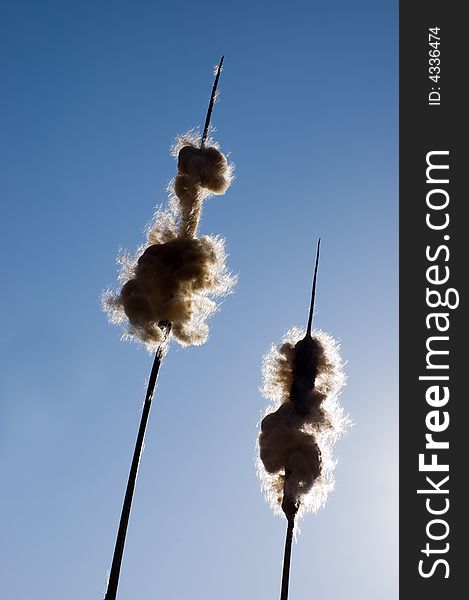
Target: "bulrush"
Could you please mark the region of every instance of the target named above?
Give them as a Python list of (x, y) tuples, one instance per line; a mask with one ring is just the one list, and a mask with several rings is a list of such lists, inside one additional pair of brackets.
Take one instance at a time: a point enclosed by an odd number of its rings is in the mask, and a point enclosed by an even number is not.
[(272, 346), (263, 361), (264, 395), (272, 402), (260, 424), (258, 470), (266, 496), (275, 512), (283, 513), (287, 519), (287, 530), (282, 583), (281, 600), (287, 600), (292, 538), (296, 519), (307, 511), (316, 511), (323, 506), (334, 484), (333, 473), (335, 463), (332, 456), (332, 446), (350, 423), (338, 401), (338, 394), (345, 381), (342, 363), (337, 342), (329, 335), (319, 330), (312, 331), (312, 325), (320, 244), (319, 239), (314, 274), (312, 295), (306, 332), (296, 328), (288, 331), (279, 348)]
[(232, 167), (215, 144), (206, 145), (213, 106), (223, 61), (223, 57), (216, 72), (203, 133), (200, 142), (190, 134), (178, 138), (172, 151), (179, 161), (176, 179), (171, 183), (168, 206), (158, 209), (147, 231), (146, 243), (138, 249), (134, 257), (124, 254), (119, 257), (121, 272), (119, 278), (122, 288), (115, 292), (108, 290), (103, 296), (103, 305), (112, 323), (125, 323), (124, 337), (144, 343), (148, 350), (155, 353), (144, 404), (124, 500), (105, 600), (115, 600), (133, 496), (148, 418), (160, 366), (171, 336), (182, 345), (199, 345), (205, 342), (208, 336), (207, 318), (219, 307), (213, 298), (229, 293), (236, 280), (228, 271), (225, 264), (226, 258), (223, 239), (216, 236), (196, 237), (203, 202), (208, 196), (225, 192), (232, 180)]

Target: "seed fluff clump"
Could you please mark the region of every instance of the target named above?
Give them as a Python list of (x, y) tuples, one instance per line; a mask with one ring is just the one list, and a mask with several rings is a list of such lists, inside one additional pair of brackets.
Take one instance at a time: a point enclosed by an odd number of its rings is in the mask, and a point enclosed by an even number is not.
[(286, 333), (279, 348), (273, 345), (263, 360), (263, 394), (272, 402), (260, 423), (258, 471), (266, 496), (274, 511), (280, 513), (282, 509), (288, 518), (290, 512), (301, 514), (307, 511), (315, 512), (323, 506), (334, 485), (333, 473), (335, 462), (332, 456), (332, 446), (348, 426), (349, 421), (338, 401), (338, 394), (345, 381), (345, 377), (338, 344), (331, 336), (320, 330), (314, 331), (312, 336), (304, 335), (304, 331), (294, 327)]
[(260, 432), (258, 438), (258, 473), (268, 500), (275, 512), (283, 512), (292, 528), (296, 517), (307, 511), (315, 512), (324, 506), (328, 495), (334, 486), (333, 472), (335, 465), (331, 448), (351, 423), (338, 401), (338, 395), (345, 382), (343, 365), (339, 352), (339, 344), (328, 334), (320, 330), (312, 331), (312, 324), (320, 243), (319, 239), (314, 273), (312, 295), (306, 331), (296, 328), (290, 329), (283, 338), (280, 347), (272, 346), (263, 361), (263, 393), (271, 402), (260, 423)]
[(206, 320), (219, 308), (215, 298), (226, 295), (232, 290), (236, 279), (227, 269), (224, 241), (220, 236), (206, 236), (196, 237), (203, 201), (210, 196), (223, 194), (231, 184), (233, 168), (215, 144), (208, 146), (198, 145), (196, 137), (190, 133), (177, 138), (173, 151), (178, 160), (177, 177), (169, 184), (169, 200), (167, 206), (158, 208), (146, 232), (146, 243), (137, 250), (135, 256), (124, 254), (118, 258), (121, 268), (119, 278), (122, 288), (117, 292), (108, 289), (103, 296), (103, 305), (111, 322), (118, 324), (126, 323), (125, 337), (143, 342), (149, 351), (155, 351), (165, 339), (164, 323), (172, 323), (171, 335), (183, 346), (203, 344), (207, 339), (209, 330)]

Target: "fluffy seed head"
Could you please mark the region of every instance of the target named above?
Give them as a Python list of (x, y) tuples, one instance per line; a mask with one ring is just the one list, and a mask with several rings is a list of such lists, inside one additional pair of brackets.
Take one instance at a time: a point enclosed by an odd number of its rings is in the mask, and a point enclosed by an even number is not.
[(223, 194), (232, 181), (232, 169), (225, 157), (216, 147), (197, 148), (192, 138), (186, 136), (177, 140), (178, 170), (175, 181), (170, 187), (170, 196), (168, 205), (165, 209), (159, 208), (147, 232), (147, 244), (139, 249), (135, 257), (123, 256), (119, 259), (122, 269), (119, 279), (124, 285), (119, 292), (107, 291), (103, 297), (103, 305), (113, 323), (128, 323), (125, 336), (142, 341), (150, 351), (155, 350), (163, 340), (163, 333), (159, 323), (163, 321), (172, 322), (172, 336), (183, 345), (204, 343), (209, 335), (206, 320), (219, 307), (213, 298), (227, 294), (233, 287), (236, 279), (227, 271), (224, 244), (222, 238), (211, 236), (195, 237), (199, 221), (203, 199), (212, 194)]
[(333, 488), (333, 471), (335, 463), (332, 457), (332, 445), (351, 423), (338, 402), (337, 394), (345, 382), (342, 363), (338, 351), (338, 344), (328, 334), (316, 330), (311, 338), (298, 329), (288, 331), (279, 349), (273, 345), (263, 362), (264, 395), (271, 400), (271, 404), (260, 424), (258, 472), (268, 500), (276, 512), (280, 513), (282, 508), (287, 515), (286, 506), (294, 506), (300, 514), (309, 510), (316, 511), (323, 506), (329, 493)]

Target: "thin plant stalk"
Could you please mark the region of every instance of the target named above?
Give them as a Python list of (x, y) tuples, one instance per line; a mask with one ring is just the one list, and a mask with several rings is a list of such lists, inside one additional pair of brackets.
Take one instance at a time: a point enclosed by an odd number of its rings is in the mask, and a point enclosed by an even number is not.
[[(147, 389), (129, 475), (122, 509), (107, 588), (104, 600), (116, 600), (124, 548), (133, 498), (144, 441), (149, 416), (157, 379), (165, 348), (172, 326), (170, 322), (159, 322), (160, 328), (165, 331), (165, 337), (163, 342), (156, 351)], [(211, 94), (201, 141), (201, 148), (204, 148), (208, 133), (219, 79), (223, 63), (224, 57), (223, 55), (218, 66)]]
[(281, 593), (280, 600), (287, 600), (288, 598), (291, 556), (292, 545), (295, 522), (295, 518), (300, 505), (287, 495), (287, 486), (288, 480), (291, 475), (291, 471), (286, 468), (285, 473), (282, 509), (287, 520), (287, 526), (282, 573)]
[[(131, 508), (138, 472), (149, 415), (156, 385), (158, 375), (164, 352), (164, 348), (165, 342), (158, 349), (155, 355), (146, 393), (145, 399), (130, 470), (121, 514), (110, 574), (106, 593), (105, 600), (116, 600), (122, 560)], [(163, 324), (166, 330), (166, 340), (170, 332), (171, 323)]]
[(219, 64), (217, 70), (214, 82), (207, 112), (206, 118), (202, 135), (201, 140), (201, 148), (204, 149), (209, 130), (209, 128), (213, 107), (216, 99), (216, 95), (218, 83), (221, 72), (224, 59), (224, 56), (222, 56)]
[(294, 523), (295, 519), (293, 517), (288, 519), (287, 524), (287, 528), (285, 544), (282, 578), (281, 593), (280, 600), (288, 600), (289, 584), (290, 567), (292, 546), (294, 527)]
[(319, 238), (318, 240), (316, 258), (314, 272), (312, 288), (312, 293), (310, 306), (307, 327), (307, 331), (306, 335), (311, 337), (314, 306), (315, 300), (316, 289), (317, 277), (318, 266), (319, 262), (320, 248), (321, 239)]

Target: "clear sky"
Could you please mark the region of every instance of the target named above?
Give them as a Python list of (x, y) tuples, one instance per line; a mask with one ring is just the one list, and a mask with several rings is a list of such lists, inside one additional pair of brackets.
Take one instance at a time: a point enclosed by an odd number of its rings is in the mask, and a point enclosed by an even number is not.
[(1, 399), (0, 428), (1, 516), (0, 597), (4, 600), (78, 600), (102, 598), (151, 359), (143, 348), (119, 341), (120, 329), (108, 324), (98, 302), (101, 291), (116, 280), (115, 258), (120, 247), (132, 250), (143, 241), (143, 228), (156, 205), (166, 200), (166, 184), (175, 174), (176, 164), (169, 151), (175, 135), (203, 123), (212, 81), (212, 67), (224, 52), (225, 66), (213, 121), (221, 147), (236, 165), (236, 180), (225, 196), (207, 200), (200, 232), (226, 236), (230, 268), (240, 276), (237, 288), (212, 320), (209, 342), (201, 348), (179, 349), (174, 343), (164, 363), (151, 415), (130, 524), (120, 584), (119, 600), (272, 599), (279, 595), (285, 521), (272, 515), (261, 493), (255, 471), (256, 424), (267, 403), (259, 394), (261, 359), (272, 341), (278, 340), (290, 326), (305, 324), (316, 239), (323, 240), (318, 286), (316, 324), (341, 340), (348, 379), (341, 401), (356, 423), (349, 436), (336, 445), (336, 488), (323, 512), (305, 517), (293, 553), (290, 599), (392, 600), (397, 597), (397, 2), (364, 0), (199, 2), (2, 0), (0, 19), (2, 56), (1, 133)]

